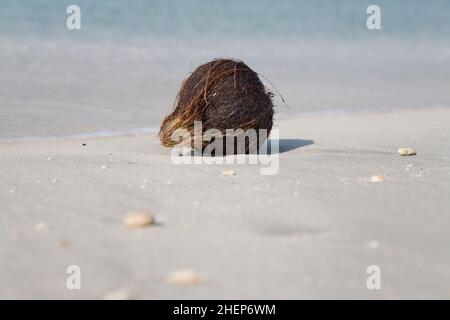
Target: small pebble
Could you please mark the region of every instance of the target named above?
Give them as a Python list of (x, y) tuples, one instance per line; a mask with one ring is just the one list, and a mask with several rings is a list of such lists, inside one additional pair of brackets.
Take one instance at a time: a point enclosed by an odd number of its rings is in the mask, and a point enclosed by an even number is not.
[(108, 167), (105, 166), (102, 166), (101, 169), (104, 170)]
[(44, 222), (40, 222), (36, 224), (35, 229), (38, 232), (48, 232), (49, 230), (49, 229), (46, 223)]
[(376, 249), (380, 246), (379, 245), (378, 241), (374, 240), (367, 242), (365, 245), (366, 248), (373, 249), (375, 250)]
[(71, 241), (66, 239), (61, 240), (59, 241), (59, 245), (64, 248), (66, 248), (70, 246), (71, 245)]
[(12, 230), (11, 235), (11, 239), (15, 241), (19, 240), (20, 237), (21, 239), (22, 234), (22, 230), (18, 228), (16, 228)]
[(192, 285), (197, 284), (200, 282), (200, 278), (198, 274), (194, 271), (189, 269), (181, 269), (173, 272), (167, 277), (167, 282), (177, 285)]
[(370, 180), (372, 182), (383, 182), (385, 179), (385, 177), (380, 175), (375, 175), (371, 177)]
[(306, 286), (310, 286), (314, 285), (316, 281), (315, 282), (315, 278), (311, 275), (304, 275), (303, 280), (303, 284)]
[(54, 158), (50, 157), (49, 157), (45, 160), (50, 161)]
[(191, 225), (183, 224), (181, 224), (181, 228), (185, 230), (191, 230), (192, 229)]
[(149, 226), (153, 224), (154, 224), (154, 219), (152, 215), (150, 213), (146, 212), (131, 212), (126, 214), (123, 220), (123, 222), (127, 228), (140, 228)]
[(416, 155), (416, 153), (414, 149), (410, 147), (402, 147), (404, 148), (399, 148), (398, 150), (398, 154), (402, 156), (407, 156)]
[(104, 300), (130, 300), (132, 296), (131, 292), (127, 289), (123, 288), (107, 293), (104, 297)]
[(235, 172), (232, 170), (225, 170), (227, 171), (223, 171), (222, 174), (224, 176), (231, 176), (235, 175)]
[(86, 143), (82, 143), (82, 146), (86, 146), (87, 144)]

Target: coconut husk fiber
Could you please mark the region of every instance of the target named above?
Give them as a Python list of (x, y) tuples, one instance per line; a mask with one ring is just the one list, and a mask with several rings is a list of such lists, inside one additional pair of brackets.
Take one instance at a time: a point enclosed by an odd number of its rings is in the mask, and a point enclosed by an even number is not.
[[(216, 59), (198, 67), (182, 84), (175, 101), (172, 113), (165, 117), (161, 125), (159, 136), (161, 142), (164, 146), (171, 147), (177, 145), (180, 141), (173, 141), (171, 137), (173, 132), (178, 129), (186, 129), (191, 135), (191, 146), (194, 146), (194, 121), (202, 121), (202, 134), (207, 130), (213, 128), (218, 129), (224, 136), (226, 129), (241, 129), (245, 131), (250, 128), (255, 129), (258, 134), (256, 141), (245, 140), (245, 150), (239, 150), (235, 145), (233, 153), (249, 152), (251, 145), (256, 143), (257, 150), (265, 137), (259, 134), (259, 129), (267, 129), (267, 138), (272, 128), (274, 109), (270, 93), (266, 89), (256, 73), (241, 61), (230, 59)], [(235, 137), (225, 136), (225, 143), (236, 142)], [(214, 140), (214, 136), (211, 141), (202, 142), (202, 149)], [(228, 153), (224, 147), (223, 154)]]

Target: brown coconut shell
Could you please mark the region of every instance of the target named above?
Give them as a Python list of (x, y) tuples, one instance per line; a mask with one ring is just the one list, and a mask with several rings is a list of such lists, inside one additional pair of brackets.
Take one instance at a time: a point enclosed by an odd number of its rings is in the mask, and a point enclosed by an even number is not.
[[(165, 117), (161, 125), (159, 136), (161, 142), (164, 146), (171, 147), (177, 145), (180, 141), (173, 141), (171, 137), (173, 132), (178, 129), (186, 129), (191, 135), (191, 146), (194, 147), (194, 121), (202, 121), (202, 135), (206, 130), (214, 128), (225, 134), (225, 129), (255, 129), (259, 134), (259, 129), (266, 129), (268, 138), (272, 127), (274, 111), (271, 95), (266, 89), (256, 73), (241, 61), (230, 59), (217, 59), (200, 66), (183, 82), (175, 101), (172, 113)], [(252, 144), (256, 143), (257, 149), (263, 141), (263, 136), (258, 134), (256, 141), (246, 141), (244, 153), (248, 153)], [(226, 143), (230, 143), (230, 139), (236, 142), (235, 137), (226, 136)], [(203, 149), (211, 141), (202, 142)], [(233, 153), (240, 153), (236, 146)], [(225, 148), (222, 154), (226, 154)]]

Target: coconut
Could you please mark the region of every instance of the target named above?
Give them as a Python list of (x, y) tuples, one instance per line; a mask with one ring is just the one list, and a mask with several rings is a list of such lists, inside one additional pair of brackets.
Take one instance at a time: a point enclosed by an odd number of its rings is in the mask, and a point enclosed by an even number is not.
[[(223, 136), (223, 154), (227, 154), (232, 149), (234, 153), (249, 153), (249, 150), (256, 150), (252, 146), (259, 150), (259, 146), (269, 135), (272, 127), (274, 110), (270, 92), (268, 92), (256, 73), (241, 61), (230, 59), (216, 59), (198, 67), (182, 84), (175, 101), (172, 113), (165, 117), (161, 125), (159, 136), (161, 142), (164, 146), (171, 147), (177, 145), (181, 141), (173, 141), (172, 134), (178, 129), (185, 129), (190, 135), (189, 145), (194, 148), (194, 140), (199, 138), (194, 133), (194, 121), (202, 121), (202, 137), (208, 129), (217, 129)], [(245, 135), (245, 148), (238, 148), (237, 144), (239, 133), (231, 135), (227, 129), (237, 130), (241, 129), (245, 132), (249, 129), (255, 129), (257, 139), (251, 138), (256, 136)], [(202, 149), (215, 140), (214, 134), (209, 142), (202, 139), (201, 145)], [(225, 146), (230, 143), (234, 144), (231, 149), (226, 150)], [(263, 128), (267, 131), (259, 131)]]

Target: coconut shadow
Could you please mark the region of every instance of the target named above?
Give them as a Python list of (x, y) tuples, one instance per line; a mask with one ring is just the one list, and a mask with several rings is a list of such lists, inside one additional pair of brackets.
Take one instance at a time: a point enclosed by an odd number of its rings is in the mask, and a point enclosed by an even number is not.
[[(314, 140), (304, 139), (279, 139), (278, 143), (279, 143), (278, 153), (277, 151), (272, 152), (271, 147), (271, 143), (270, 138), (267, 145), (267, 155), (278, 154), (284, 153), (287, 152), (303, 147), (314, 144)], [(196, 155), (194, 151), (195, 150), (190, 150), (190, 156), (198, 156), (202, 157), (207, 156), (215, 157), (215, 154), (213, 153), (210, 155)], [(239, 154), (245, 154), (243, 153), (236, 153)]]
[[(303, 147), (314, 144), (314, 140), (304, 139), (279, 139), (279, 148), (278, 152), (279, 154), (287, 152)], [(277, 154), (276, 150), (272, 153), (270, 140), (269, 138), (267, 149), (267, 154), (273, 154)]]

